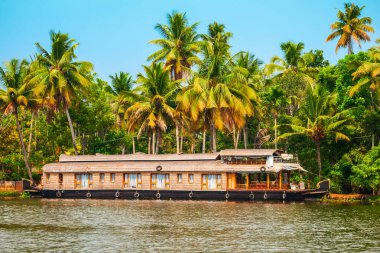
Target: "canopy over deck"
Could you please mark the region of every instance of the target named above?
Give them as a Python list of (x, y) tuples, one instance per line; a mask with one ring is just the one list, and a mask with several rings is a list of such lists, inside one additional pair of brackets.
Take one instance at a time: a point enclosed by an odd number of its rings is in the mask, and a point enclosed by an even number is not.
[(244, 157), (248, 157), (267, 156), (278, 156), (282, 154), (283, 153), (281, 150), (273, 149), (227, 149), (225, 150), (221, 150), (219, 154), (223, 157), (231, 156)]

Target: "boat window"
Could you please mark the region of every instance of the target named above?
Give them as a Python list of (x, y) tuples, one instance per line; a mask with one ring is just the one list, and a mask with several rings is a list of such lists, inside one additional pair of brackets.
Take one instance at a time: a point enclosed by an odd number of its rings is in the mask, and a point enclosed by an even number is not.
[(182, 183), (182, 175), (183, 174), (179, 173), (177, 175), (177, 183)]
[(100, 181), (100, 183), (104, 183), (105, 181), (105, 174), (104, 173), (100, 173), (99, 179)]
[(203, 174), (202, 177), (202, 189), (221, 189), (221, 174)]
[(124, 176), (124, 188), (141, 188), (142, 184), (142, 178), (140, 173), (125, 173)]
[(115, 181), (115, 173), (111, 173), (110, 176), (110, 180), (113, 184)]
[(49, 184), (50, 180), (50, 173), (46, 173), (46, 183)]
[(63, 174), (61, 173), (59, 173), (59, 180), (58, 178), (59, 184), (63, 184)]
[(194, 174), (189, 174), (189, 182), (191, 185), (194, 181)]
[(93, 186), (93, 175), (91, 174), (76, 174), (75, 177), (75, 188), (80, 189), (85, 189), (92, 188)]
[(151, 177), (151, 185), (153, 189), (159, 189), (170, 188), (170, 179), (169, 174), (152, 174)]

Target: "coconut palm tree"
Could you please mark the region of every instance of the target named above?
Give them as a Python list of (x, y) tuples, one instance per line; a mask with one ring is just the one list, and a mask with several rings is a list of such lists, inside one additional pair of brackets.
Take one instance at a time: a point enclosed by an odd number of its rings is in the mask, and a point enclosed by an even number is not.
[[(260, 89), (263, 82), (263, 76), (260, 67), (263, 63), (263, 62), (248, 52), (242, 51), (233, 56), (233, 60), (232, 65), (233, 65), (232, 72), (236, 74), (236, 79), (245, 83), (249, 86), (253, 88), (254, 92)], [(246, 124), (243, 128), (244, 148), (247, 149), (248, 143), (248, 136)], [(254, 103), (256, 111), (260, 114), (260, 110), (257, 110), (261, 101), (259, 97), (255, 95), (252, 101)], [(235, 148), (237, 148), (239, 138), (235, 138), (236, 141)]]
[(330, 94), (318, 84), (316, 86), (308, 85), (306, 92), (306, 97), (299, 117), (288, 117), (291, 122), (290, 124), (284, 124), (280, 127), (287, 126), (290, 131), (279, 136), (278, 139), (284, 139), (294, 135), (303, 135), (308, 137), (316, 144), (316, 152), (318, 167), (318, 173), (320, 177), (322, 168), (321, 159), (321, 142), (328, 137), (334, 137), (335, 141), (342, 140), (350, 141), (350, 138), (340, 131), (349, 126), (349, 119), (345, 117), (348, 111), (337, 112), (335, 108), (337, 93)]
[(224, 25), (215, 23), (209, 25), (208, 33), (202, 36), (202, 48), (203, 60), (198, 73), (191, 82), (185, 89), (179, 100), (180, 106), (184, 111), (189, 113), (189, 117), (194, 121), (208, 122), (210, 129), (210, 150), (216, 153), (216, 129), (220, 129), (226, 128), (231, 131), (235, 131), (234, 138), (235, 138), (239, 129), (245, 125), (245, 118), (252, 115), (254, 111), (254, 106), (252, 102), (256, 96), (255, 90), (245, 82), (243, 70), (237, 68), (232, 72), (231, 58), (229, 50), (231, 46), (227, 43), (232, 34), (225, 31)]
[(326, 42), (334, 40), (335, 38), (339, 38), (336, 47), (336, 53), (341, 47), (348, 48), (348, 54), (353, 54), (353, 42), (356, 42), (361, 49), (361, 42), (364, 41), (365, 42), (370, 40), (369, 32), (374, 32), (373, 27), (369, 25), (372, 23), (372, 19), (369, 17), (361, 17), (361, 13), (365, 6), (360, 7), (352, 3), (344, 3), (344, 12), (339, 10), (337, 14), (338, 21), (334, 22), (331, 26), (332, 33), (327, 37)]
[(34, 91), (36, 95), (43, 97), (46, 102), (57, 109), (62, 109), (65, 111), (68, 121), (71, 133), (74, 150), (76, 155), (78, 155), (75, 132), (74, 131), (72, 121), (69, 112), (69, 108), (72, 104), (72, 100), (77, 97), (77, 92), (83, 92), (91, 84), (89, 74), (92, 70), (93, 66), (90, 62), (79, 61), (75, 61), (76, 58), (75, 51), (79, 44), (75, 42), (75, 40), (69, 38), (68, 34), (52, 32), (50, 32), (51, 45), (50, 52), (45, 49), (38, 43), (35, 43), (40, 54), (38, 57), (39, 68), (31, 73), (27, 78), (27, 82), (32, 85), (35, 85)]
[(114, 96), (112, 100), (112, 104), (111, 106), (115, 114), (116, 118), (116, 125), (119, 129), (123, 122), (125, 112), (129, 107), (132, 103), (131, 97), (129, 95), (132, 90), (134, 83), (130, 74), (121, 71), (118, 75), (116, 72), (114, 76), (110, 75), (112, 86), (112, 93)]
[[(356, 93), (363, 87), (368, 87), (371, 93), (371, 97), (373, 98), (373, 94), (379, 91), (380, 87), (380, 39), (377, 40), (378, 45), (373, 47), (369, 51), (370, 61), (366, 62), (363, 62), (361, 66), (352, 74), (354, 80), (359, 80), (358, 83), (351, 88), (349, 95), (352, 96)], [(373, 106), (376, 106), (373, 99), (372, 98)]]
[(113, 75), (108, 76), (111, 78), (111, 82), (113, 90), (113, 92), (115, 95), (119, 94), (123, 91), (131, 91), (133, 87), (134, 82), (131, 75), (128, 73), (124, 72), (120, 71), (122, 72), (116, 73), (112, 76)]
[(277, 125), (278, 115), (279, 115), (282, 108), (287, 104), (289, 104), (289, 98), (287, 98), (285, 91), (276, 85), (269, 87), (268, 91), (264, 94), (264, 96), (265, 108), (268, 113), (273, 115), (274, 121), (274, 137), (275, 149), (279, 148), (278, 147), (277, 144), (278, 140), (277, 139), (277, 131), (278, 133)]
[(141, 85), (135, 88), (133, 95), (135, 102), (128, 108), (126, 112), (127, 128), (130, 132), (136, 129), (138, 130), (138, 137), (144, 130), (152, 134), (152, 139), (151, 149), (148, 145), (148, 153), (157, 154), (162, 140), (162, 135), (166, 130), (169, 123), (174, 119), (176, 111), (175, 108), (175, 98), (179, 90), (179, 83), (183, 80), (171, 81), (169, 73), (170, 71), (164, 68), (163, 63), (154, 63), (150, 66), (144, 66), (145, 74), (139, 73), (136, 82)]
[(19, 114), (22, 109), (36, 104), (38, 100), (34, 98), (31, 90), (27, 88), (24, 84), (24, 80), (28, 70), (28, 63), (24, 60), (13, 59), (10, 61), (5, 63), (5, 68), (0, 68), (0, 79), (1, 83), (5, 86), (6, 90), (0, 90), (0, 110), (3, 114), (7, 114), (12, 113), (16, 119), (17, 129), (19, 139), (21, 148), (23, 154), (25, 165), (30, 180), (33, 182), (32, 173), (30, 165), (28, 159), (28, 154), (26, 150), (23, 134), (20, 121), (21, 121)]
[(281, 73), (285, 73), (289, 71), (293, 71), (297, 72), (301, 68), (305, 66), (305, 60), (303, 52), (304, 48), (304, 43), (300, 42), (296, 43), (289, 41), (282, 43), (280, 45), (281, 50), (283, 51), (284, 57), (275, 56), (271, 58), (270, 63), (265, 66), (265, 71), (268, 76), (276, 72)]
[(170, 75), (172, 80), (177, 80), (189, 76), (189, 71), (192, 66), (200, 62), (200, 61), (196, 54), (200, 52), (198, 37), (196, 31), (198, 23), (190, 25), (185, 13), (179, 13), (174, 11), (173, 13), (167, 15), (167, 24), (158, 24), (154, 27), (160, 34), (162, 38), (150, 41), (150, 43), (160, 46), (161, 49), (149, 56), (148, 60), (155, 62), (161, 61), (165, 62), (165, 68), (170, 69)]
[[(364, 87), (367, 87), (370, 93), (371, 101), (371, 106), (370, 110), (373, 112), (376, 110), (380, 110), (380, 91), (379, 93), (380, 87), (380, 39), (377, 40), (378, 45), (373, 47), (369, 51), (370, 61), (366, 62), (363, 62), (361, 66), (352, 74), (354, 80), (358, 80), (357, 84), (350, 88), (349, 94), (351, 97)], [(376, 135), (372, 134), (372, 147), (376, 146), (375, 145), (375, 136)]]

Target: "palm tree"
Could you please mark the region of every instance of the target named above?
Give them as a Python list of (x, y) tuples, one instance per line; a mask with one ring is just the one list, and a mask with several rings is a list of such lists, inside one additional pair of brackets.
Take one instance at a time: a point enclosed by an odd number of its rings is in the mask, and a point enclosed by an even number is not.
[(232, 71), (231, 58), (229, 50), (231, 46), (227, 43), (233, 34), (225, 31), (225, 26), (215, 22), (209, 25), (208, 34), (202, 35), (202, 48), (203, 60), (198, 73), (191, 82), (180, 97), (180, 106), (185, 112), (189, 113), (189, 117), (196, 122), (201, 121), (210, 125), (210, 150), (216, 153), (216, 129), (222, 129), (226, 127), (231, 131), (234, 131), (234, 139), (238, 135), (239, 131), (245, 124), (245, 118), (252, 115), (254, 111), (254, 105), (252, 101), (257, 97), (254, 89), (245, 82), (243, 72), (238, 68)]
[(113, 91), (113, 92), (115, 95), (119, 94), (123, 91), (131, 91), (133, 87), (134, 82), (131, 75), (129, 73), (123, 72), (121, 71), (119, 74), (117, 73), (114, 74), (114, 76), (110, 75)]
[(314, 87), (309, 84), (306, 91), (306, 97), (302, 109), (301, 117), (288, 117), (292, 124), (287, 124), (281, 125), (289, 127), (292, 131), (279, 136), (278, 139), (284, 139), (294, 135), (303, 135), (308, 137), (315, 143), (319, 177), (321, 176), (321, 170), (322, 166), (321, 161), (321, 154), (320, 147), (323, 140), (329, 137), (335, 137), (335, 141), (342, 140), (350, 141), (348, 136), (341, 132), (341, 130), (349, 125), (349, 119), (344, 117), (348, 111), (336, 112), (335, 107), (337, 95), (336, 93), (330, 94), (319, 85), (318, 84)]
[(369, 17), (360, 17), (361, 13), (365, 6), (360, 7), (352, 3), (344, 3), (344, 12), (339, 10), (337, 14), (338, 21), (337, 21), (331, 25), (331, 29), (333, 32), (327, 37), (326, 42), (331, 41), (339, 37), (336, 47), (336, 53), (341, 47), (348, 48), (348, 54), (353, 54), (353, 41), (357, 43), (361, 49), (361, 41), (370, 41), (370, 36), (369, 38), (368, 32), (374, 32), (373, 27), (369, 25), (372, 23), (372, 19)]
[(93, 66), (90, 62), (74, 61), (77, 57), (75, 54), (75, 49), (80, 45), (74, 41), (76, 40), (69, 38), (68, 34), (52, 32), (50, 32), (51, 46), (51, 51), (49, 52), (42, 47), (39, 43), (35, 43), (40, 54), (38, 57), (39, 68), (33, 72), (28, 77), (28, 83), (36, 86), (34, 89), (35, 94), (43, 97), (46, 102), (57, 109), (61, 108), (65, 111), (68, 121), (71, 133), (74, 150), (76, 155), (78, 155), (75, 132), (74, 131), (72, 121), (69, 112), (69, 108), (72, 104), (72, 100), (77, 97), (77, 92), (83, 92), (91, 84), (89, 74), (92, 70)]
[(173, 13), (167, 15), (167, 20), (168, 24), (157, 24), (155, 28), (163, 38), (150, 41), (151, 44), (159, 45), (161, 49), (149, 56), (148, 59), (154, 62), (163, 61), (165, 62), (165, 68), (170, 69), (170, 75), (172, 80), (177, 80), (188, 76), (190, 68), (195, 64), (199, 63), (200, 61), (196, 54), (201, 51), (200, 50), (196, 29), (199, 23), (195, 23), (190, 25), (185, 13), (179, 13), (174, 11)]
[(10, 61), (5, 63), (5, 68), (0, 68), (0, 80), (7, 90), (0, 90), (0, 109), (3, 114), (7, 114), (12, 113), (16, 119), (17, 129), (19, 139), (21, 148), (24, 158), (25, 165), (30, 180), (33, 182), (32, 172), (29, 163), (28, 158), (28, 154), (25, 147), (25, 144), (19, 116), (21, 109), (32, 105), (38, 101), (33, 98), (31, 90), (27, 88), (24, 84), (24, 80), (28, 70), (28, 63), (24, 60), (13, 59)]
[[(262, 70), (261, 72), (260, 66), (264, 63), (249, 52), (242, 51), (233, 56), (233, 60), (232, 64), (233, 66), (232, 73), (234, 73), (236, 78), (235, 80), (238, 80), (243, 82), (254, 90), (257, 91), (260, 87), (262, 83), (263, 79)], [(246, 124), (243, 128), (244, 148), (247, 149), (248, 143), (248, 138), (247, 127)], [(256, 111), (259, 113), (260, 111), (258, 110), (260, 102), (260, 98), (255, 94), (252, 101), (255, 106)], [(235, 148), (237, 148), (239, 139), (237, 135), (236, 141)]]
[[(352, 96), (360, 90), (364, 86), (368, 87), (371, 93), (371, 97), (373, 98), (373, 94), (379, 91), (380, 87), (380, 39), (377, 40), (378, 46), (372, 47), (369, 51), (370, 61), (366, 62), (363, 62), (361, 66), (352, 74), (354, 80), (359, 80), (357, 84), (353, 86), (350, 90), (349, 95)], [(373, 106), (376, 106), (373, 100), (372, 98)]]
[(182, 80), (170, 81), (169, 70), (165, 69), (162, 63), (154, 63), (150, 66), (144, 66), (145, 75), (140, 73), (136, 81), (136, 83), (142, 84), (136, 88), (131, 96), (134, 96), (135, 103), (128, 108), (126, 112), (127, 127), (130, 132), (138, 128), (138, 137), (144, 130), (152, 134), (152, 146), (148, 145), (148, 153), (157, 154), (162, 140), (162, 133), (166, 131), (168, 124), (174, 119), (176, 111), (175, 108), (175, 98), (179, 90), (179, 82)]
[[(373, 112), (380, 109), (379, 101), (380, 79), (380, 39), (377, 40), (378, 46), (372, 47), (369, 51), (370, 61), (366, 62), (363, 62), (361, 66), (352, 74), (354, 80), (358, 80), (357, 84), (350, 88), (349, 94), (351, 97), (364, 87), (367, 87), (370, 93), (371, 101), (371, 111)], [(376, 135), (372, 134), (372, 147), (376, 146), (375, 145), (375, 136)]]
[(271, 58), (270, 63), (265, 66), (265, 72), (270, 75), (276, 72), (285, 73), (289, 71), (293, 71), (297, 72), (301, 68), (305, 66), (305, 60), (303, 52), (304, 48), (304, 43), (300, 42), (296, 43), (289, 41), (280, 44), (281, 50), (283, 51), (284, 57), (275, 56)]
[(116, 126), (121, 129), (122, 122), (126, 111), (132, 103), (131, 98), (129, 94), (132, 90), (134, 83), (130, 74), (123, 72), (118, 73), (116, 72), (114, 76), (110, 75), (112, 86), (112, 93), (114, 96), (112, 104), (112, 108), (115, 114), (116, 118)]
[(277, 141), (278, 143), (277, 136), (277, 131), (278, 133), (277, 124), (278, 116), (281, 110), (285, 105), (289, 103), (289, 99), (288, 99), (284, 90), (279, 87), (275, 85), (273, 87), (272, 85), (264, 95), (264, 100), (266, 105), (265, 108), (269, 114), (272, 114), (274, 119), (274, 130), (275, 134), (274, 135), (275, 149), (277, 149)]

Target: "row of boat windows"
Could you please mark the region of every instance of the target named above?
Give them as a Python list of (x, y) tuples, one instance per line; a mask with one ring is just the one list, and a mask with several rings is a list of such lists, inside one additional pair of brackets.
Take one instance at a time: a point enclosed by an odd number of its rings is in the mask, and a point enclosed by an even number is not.
[[(222, 185), (222, 179), (221, 174), (202, 174), (201, 179), (202, 189), (221, 189)], [(170, 189), (170, 174), (166, 173), (155, 173), (151, 175), (150, 182), (151, 188), (156, 189)], [(142, 178), (141, 173), (123, 173), (123, 188), (142, 188)], [(75, 174), (75, 188), (82, 189), (93, 188), (93, 174)], [(106, 178), (105, 173), (99, 173), (99, 183), (102, 184), (106, 182)], [(109, 182), (115, 183), (116, 179), (116, 173), (109, 173)], [(194, 174), (190, 173), (188, 176), (188, 183), (193, 185), (194, 181)], [(182, 173), (177, 173), (177, 183), (180, 184), (183, 182), (183, 178)], [(59, 184), (62, 185), (63, 183), (63, 174), (59, 174)], [(50, 179), (50, 175), (48, 172), (46, 175), (46, 183), (49, 183)]]

